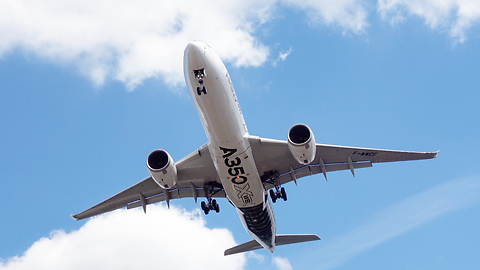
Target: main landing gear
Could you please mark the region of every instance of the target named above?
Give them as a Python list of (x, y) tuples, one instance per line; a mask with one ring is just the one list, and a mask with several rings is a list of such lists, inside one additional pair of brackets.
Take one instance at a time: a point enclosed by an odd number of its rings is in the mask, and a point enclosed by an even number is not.
[(277, 171), (267, 171), (261, 176), (261, 180), (263, 184), (267, 183), (270, 184), (274, 186), (274, 188), (270, 189), (269, 193), (273, 203), (275, 203), (279, 198), (280, 200), (280, 198), (287, 202), (287, 196), (285, 190), (285, 188), (281, 187), (281, 183), (279, 181), (279, 175)]
[(216, 193), (222, 190), (223, 188), (220, 183), (213, 182), (211, 182), (204, 185), (204, 192), (207, 199), (207, 202), (203, 201), (201, 203), (201, 207), (205, 214), (206, 216), (212, 210), (214, 210), (217, 214), (220, 210), (219, 205), (215, 199), (212, 199), (212, 196)]
[(270, 189), (270, 196), (272, 200), (273, 203), (275, 203), (277, 199), (281, 198), (282, 199), (285, 201), (287, 201), (287, 196), (284, 187), (280, 188), (277, 186), (275, 186), (276, 191), (275, 191), (272, 189)]
[(206, 216), (211, 211), (209, 210), (214, 210), (218, 213), (220, 210), (219, 206), (216, 201), (215, 199), (210, 199), (208, 203), (205, 203), (203, 200), (201, 203), (201, 207), (205, 214)]

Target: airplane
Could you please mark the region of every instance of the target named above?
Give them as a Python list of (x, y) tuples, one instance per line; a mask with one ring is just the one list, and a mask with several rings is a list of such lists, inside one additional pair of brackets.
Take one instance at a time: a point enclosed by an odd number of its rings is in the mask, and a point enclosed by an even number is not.
[(286, 141), (258, 137), (249, 134), (229, 73), (219, 56), (204, 42), (194, 41), (187, 45), (184, 54), (184, 74), (187, 87), (195, 105), (208, 138), (207, 143), (176, 163), (167, 151), (160, 149), (155, 150), (147, 156), (147, 166), (150, 176), (112, 197), (78, 214), (72, 216), (76, 221), (124, 207), (128, 209), (142, 207), (146, 214), (146, 205), (164, 201), (169, 208), (171, 200), (187, 197), (192, 197), (197, 204), (198, 198), (206, 198), (201, 203), (201, 207), (206, 215), (211, 211), (220, 212), (216, 198), (226, 198), (236, 209), (244, 227), (253, 240), (225, 250), (224, 256), (250, 251), (263, 248), (273, 253), (276, 246), (317, 240), (321, 239), (316, 235), (277, 235), (275, 218), (272, 206), (278, 199), (287, 200), (284, 184), (293, 181), (296, 185), (299, 178), (322, 173), (327, 181), (327, 172), (349, 170), (355, 177), (355, 169), (370, 167), (374, 163), (429, 159), (437, 157), (439, 152), (417, 152), (399, 151), (317, 144), (311, 128), (304, 124), (296, 124), (289, 129)]

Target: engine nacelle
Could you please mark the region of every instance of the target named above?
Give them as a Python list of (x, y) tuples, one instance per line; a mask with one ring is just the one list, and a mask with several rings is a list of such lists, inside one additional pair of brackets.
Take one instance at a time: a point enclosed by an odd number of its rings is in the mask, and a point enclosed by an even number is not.
[(316, 153), (316, 145), (314, 135), (310, 128), (304, 124), (296, 124), (289, 129), (288, 136), (288, 146), (291, 153), (295, 160), (301, 164), (306, 165), (310, 164), (314, 160)]
[(164, 150), (155, 150), (150, 153), (147, 159), (147, 166), (151, 176), (158, 185), (164, 189), (169, 189), (173, 188), (176, 184), (177, 180), (177, 169), (171, 156)]

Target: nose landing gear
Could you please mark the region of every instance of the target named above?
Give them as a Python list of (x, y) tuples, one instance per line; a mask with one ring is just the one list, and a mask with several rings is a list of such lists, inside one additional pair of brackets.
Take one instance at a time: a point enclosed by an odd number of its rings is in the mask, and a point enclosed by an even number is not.
[(203, 84), (203, 81), (206, 76), (205, 70), (203, 67), (202, 69), (196, 70), (194, 70), (194, 73), (195, 77), (197, 80), (199, 84)]
[(197, 94), (200, 95), (203, 93), (203, 94), (207, 94), (207, 91), (205, 86), (203, 86), (204, 78), (207, 77), (205, 71), (205, 69), (200, 69), (198, 70), (194, 70), (194, 74), (195, 78), (200, 85), (201, 86), (197, 87)]

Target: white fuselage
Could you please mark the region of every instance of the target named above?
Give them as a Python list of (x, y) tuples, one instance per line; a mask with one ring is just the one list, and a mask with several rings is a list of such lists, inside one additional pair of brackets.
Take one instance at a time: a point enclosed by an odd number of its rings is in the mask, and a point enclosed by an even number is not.
[[(259, 175), (249, 143), (249, 134), (228, 72), (220, 59), (209, 46), (201, 42), (192, 42), (186, 48), (184, 58), (184, 71), (186, 83), (196, 107), (209, 141), (208, 146), (212, 160), (229, 201), (234, 205), (247, 232), (261, 245), (268, 250), (273, 252), (275, 245), (275, 234), (276, 226), (272, 209)], [(257, 224), (261, 219), (263, 224)]]

